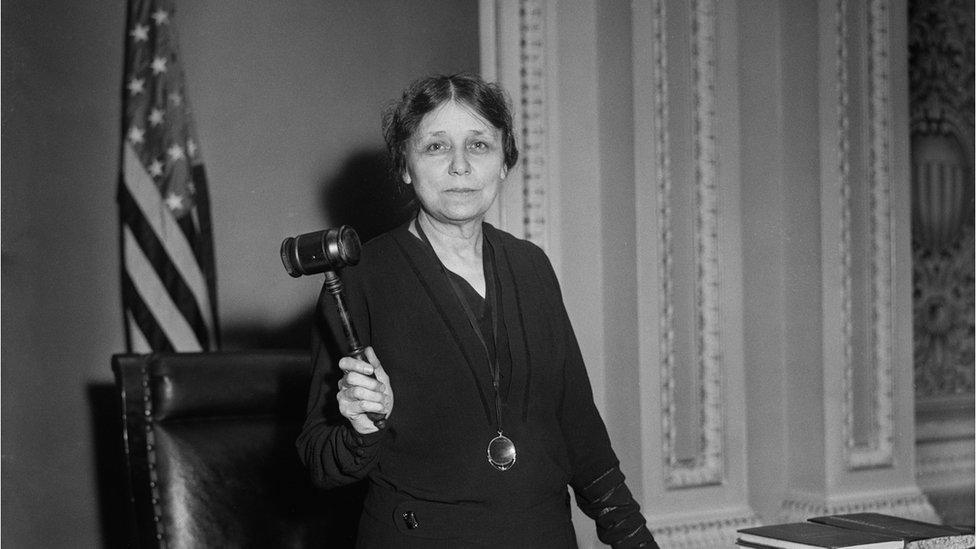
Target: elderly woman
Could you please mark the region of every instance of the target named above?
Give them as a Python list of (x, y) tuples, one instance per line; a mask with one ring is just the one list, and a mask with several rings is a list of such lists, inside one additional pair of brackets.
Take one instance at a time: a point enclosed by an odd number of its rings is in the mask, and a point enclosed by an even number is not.
[[(567, 486), (573, 487), (579, 507), (595, 520), (599, 539), (614, 547), (657, 547), (627, 486), (595, 405), (585, 367), (552, 268), (542, 249), (484, 223), (485, 215), (518, 157), (509, 108), (501, 89), (470, 75), (435, 76), (415, 82), (384, 117), (384, 132), (396, 177), (416, 195), (417, 211), (409, 222), (366, 243), (358, 266), (343, 271), (349, 305), (370, 362), (347, 357), (337, 361), (343, 377), (336, 384), (329, 381), (335, 365), (320, 345), (305, 424), (297, 446), (315, 482), (327, 488), (367, 479), (369, 484), (356, 542), (358, 547), (576, 547)], [(337, 331), (334, 308), (322, 297), (319, 310)], [(371, 418), (386, 417), (380, 430)]]

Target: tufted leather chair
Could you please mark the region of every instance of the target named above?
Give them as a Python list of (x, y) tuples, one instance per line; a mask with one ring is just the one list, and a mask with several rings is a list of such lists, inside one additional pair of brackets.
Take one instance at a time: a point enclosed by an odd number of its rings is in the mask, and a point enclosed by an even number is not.
[(129, 500), (130, 542), (133, 547), (219, 548), (246, 547), (351, 547), (362, 500), (362, 487), (357, 485), (337, 491), (321, 492), (313, 489), (293, 445), (303, 422), (311, 369), (309, 354), (273, 352), (249, 353), (193, 353), (113, 356), (112, 365), (123, 406), (123, 437)]

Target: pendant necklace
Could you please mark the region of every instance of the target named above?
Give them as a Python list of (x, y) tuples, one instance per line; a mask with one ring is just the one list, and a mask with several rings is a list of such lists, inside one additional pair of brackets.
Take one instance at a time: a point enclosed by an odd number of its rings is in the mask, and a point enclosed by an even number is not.
[[(495, 357), (493, 361), (478, 321), (457, 283), (440, 260), (430, 241), (420, 226), (419, 215), (414, 219), (414, 226), (417, 233), (428, 246), (440, 265), (442, 270), (484, 349), (491, 375), (495, 399), (495, 430), (498, 434), (489, 441), (487, 448), (487, 461), (499, 471), (505, 471), (514, 466), (517, 456), (515, 445), (504, 433), (502, 427), (500, 384), (500, 370), (497, 360), (498, 351), (496, 346)], [(490, 311), (493, 343), (497, 344), (497, 298), (494, 281), (495, 268), (493, 254), (489, 243), (483, 239), (483, 261), (486, 285), (485, 302)]]

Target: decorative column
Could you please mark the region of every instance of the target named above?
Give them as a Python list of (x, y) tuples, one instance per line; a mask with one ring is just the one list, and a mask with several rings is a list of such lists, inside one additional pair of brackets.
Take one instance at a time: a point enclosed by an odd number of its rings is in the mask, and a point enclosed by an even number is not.
[[(820, 3), (820, 84), (821, 236), (823, 464), (812, 471), (801, 461), (789, 472), (788, 493), (783, 503), (782, 520), (804, 520), (814, 515), (874, 511), (929, 520), (939, 520), (914, 481), (914, 427), (911, 356), (911, 284), (908, 173), (908, 127), (903, 55), (905, 35), (905, 2), (901, 0), (828, 0)], [(821, 433), (803, 432), (799, 437), (813, 437)]]
[(520, 151), (519, 167), (510, 173), (500, 198), (488, 218), (501, 228), (537, 244), (552, 255), (557, 248), (552, 241), (556, 237), (550, 229), (551, 222), (550, 194), (554, 194), (550, 166), (556, 164), (556, 150), (549, 145), (550, 107), (555, 92), (548, 83), (552, 81), (555, 68), (548, 58), (553, 27), (546, 0), (524, 0), (514, 1), (480, 0), (482, 76), (503, 86), (512, 99), (515, 116), (514, 122)]
[(635, 161), (637, 216), (638, 306), (644, 504), (652, 530), (662, 547), (686, 548), (732, 546), (737, 529), (756, 525), (759, 519), (749, 506), (746, 473), (744, 369), (742, 358), (741, 301), (741, 238), (738, 228), (739, 190), (735, 4), (710, 0), (682, 1), (656, 0), (632, 3), (634, 49)]

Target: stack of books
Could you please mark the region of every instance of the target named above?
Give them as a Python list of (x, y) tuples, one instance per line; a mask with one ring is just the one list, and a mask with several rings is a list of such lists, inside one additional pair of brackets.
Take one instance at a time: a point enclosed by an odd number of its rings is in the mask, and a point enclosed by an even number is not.
[(782, 524), (742, 529), (738, 531), (737, 546), (760, 549), (963, 549), (971, 549), (975, 546), (973, 529), (927, 523), (878, 513), (854, 513), (811, 518), (808, 522)]

